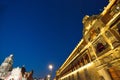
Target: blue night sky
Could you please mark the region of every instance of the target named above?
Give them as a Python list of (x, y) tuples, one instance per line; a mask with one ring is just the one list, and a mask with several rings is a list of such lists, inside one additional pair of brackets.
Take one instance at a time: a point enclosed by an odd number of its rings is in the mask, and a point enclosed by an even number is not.
[(34, 70), (34, 76), (39, 77), (43, 77), (49, 73), (48, 65), (53, 63), (54, 67), (53, 70), (53, 74), (55, 77), (55, 72), (63, 63), (81, 39), (82, 37), (82, 31), (83, 27), (82, 23), (82, 19), (86, 14), (91, 15), (100, 13), (103, 8), (108, 4), (108, 0), (0, 0), (0, 64), (1, 64), (5, 57), (9, 56), (12, 52), (14, 55), (14, 67), (25, 65), (27, 71)]

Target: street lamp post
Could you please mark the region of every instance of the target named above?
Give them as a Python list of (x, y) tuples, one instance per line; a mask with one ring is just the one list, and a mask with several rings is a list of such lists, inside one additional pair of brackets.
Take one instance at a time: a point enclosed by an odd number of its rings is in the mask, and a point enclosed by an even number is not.
[(48, 67), (50, 71), (50, 80), (52, 79), (52, 73), (53, 65), (51, 63)]
[(47, 80), (50, 80), (51, 75), (48, 74), (47, 76)]

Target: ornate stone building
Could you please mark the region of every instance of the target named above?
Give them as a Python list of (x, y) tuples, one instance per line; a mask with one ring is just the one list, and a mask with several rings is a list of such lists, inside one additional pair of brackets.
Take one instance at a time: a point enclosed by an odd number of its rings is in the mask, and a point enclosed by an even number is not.
[(13, 59), (13, 55), (8, 56), (10, 57), (5, 58), (5, 59), (1, 65), (0, 68), (0, 78), (2, 78), (6, 77), (7, 74), (12, 71)]
[(83, 32), (83, 37), (81, 40), (69, 56), (60, 68), (57, 70), (56, 75), (56, 80), (120, 80), (120, 0), (109, 0), (109, 3), (100, 14), (91, 16), (86, 15), (83, 19), (83, 23), (84, 27)]
[(19, 68), (18, 66), (17, 68), (13, 68), (13, 69), (10, 74), (11, 75), (7, 75), (7, 78), (6, 76), (4, 80), (34, 80), (32, 76), (33, 75), (33, 71), (27, 72), (26, 71), (25, 67)]
[(33, 80), (33, 76), (32, 78), (33, 74), (33, 71), (27, 72), (26, 71), (25, 67), (19, 68), (20, 67), (14, 68), (13, 67), (13, 55), (8, 56), (10, 57), (5, 58), (5, 59), (1, 65), (0, 68), (0, 80)]

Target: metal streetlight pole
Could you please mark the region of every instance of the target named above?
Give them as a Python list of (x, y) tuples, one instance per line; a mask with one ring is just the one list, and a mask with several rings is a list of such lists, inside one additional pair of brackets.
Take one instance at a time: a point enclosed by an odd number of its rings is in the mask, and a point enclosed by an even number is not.
[(48, 67), (50, 71), (50, 80), (52, 79), (52, 73), (53, 65), (51, 63)]

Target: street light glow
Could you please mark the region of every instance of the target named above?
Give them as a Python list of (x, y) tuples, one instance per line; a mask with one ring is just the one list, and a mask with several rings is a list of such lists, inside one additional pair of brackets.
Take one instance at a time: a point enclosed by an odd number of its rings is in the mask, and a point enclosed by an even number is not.
[(47, 77), (50, 78), (51, 77), (48, 73)]
[(53, 68), (53, 67), (50, 63), (49, 68), (51, 71)]

